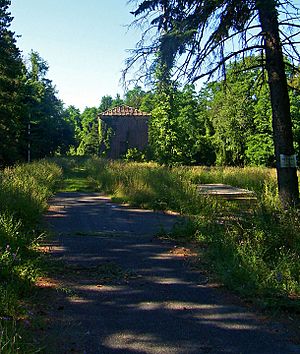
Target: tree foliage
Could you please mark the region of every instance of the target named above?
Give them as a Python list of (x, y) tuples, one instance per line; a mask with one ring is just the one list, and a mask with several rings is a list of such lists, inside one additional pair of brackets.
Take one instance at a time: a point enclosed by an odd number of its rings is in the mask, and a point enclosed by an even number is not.
[(259, 66), (267, 70), (272, 112), (272, 122), (279, 192), (282, 203), (285, 207), (298, 203), (299, 195), (296, 166), (291, 163), (286, 165), (282, 163), (282, 157), (288, 161), (293, 161), (295, 150), (294, 151), (291, 115), (284, 58), (283, 54), (285, 49), (291, 63), (299, 63), (299, 54), (296, 43), (299, 38), (299, 25), (297, 21), (299, 14), (291, 1), (280, 2), (276, 0), (249, 0), (245, 1), (235, 0), (218, 0), (214, 1), (206, 0), (175, 0), (171, 1), (159, 0), (146, 0), (137, 2), (137, 8), (133, 13), (136, 17), (135, 23), (145, 25), (146, 29), (136, 49), (128, 60), (124, 75), (137, 64), (147, 78), (161, 64), (168, 76), (171, 72), (176, 77), (183, 77), (194, 82), (204, 76), (210, 78), (219, 70), (226, 74), (226, 63), (240, 55), (260, 54), (260, 61)]
[(16, 45), (15, 35), (10, 29), (12, 18), (8, 10), (10, 3), (8, 0), (0, 0), (0, 166), (5, 163), (11, 163), (20, 157), (20, 134), (24, 128), (22, 120), (23, 104), (24, 76), (25, 71), (20, 52)]
[(81, 116), (81, 130), (79, 134), (80, 138), (80, 143), (78, 149), (78, 153), (81, 155), (91, 155), (98, 154), (99, 150), (99, 138), (97, 121), (98, 109), (95, 107), (86, 107)]
[(55, 153), (66, 153), (70, 145), (74, 145), (74, 127), (71, 122), (66, 119), (65, 112), (62, 101), (58, 99), (56, 90), (51, 81), (46, 77), (48, 70), (48, 65), (44, 59), (36, 52), (32, 51), (29, 56), (29, 64), (27, 70), (27, 75), (26, 88), (27, 98), (26, 102), (27, 106), (27, 119), (31, 126), (30, 142), (31, 144), (31, 154), (32, 158), (39, 158), (51, 155)]
[[(256, 57), (249, 57), (228, 66), (227, 73), (226, 84), (222, 81), (213, 83), (209, 85), (207, 105), (209, 112), (210, 119), (214, 128), (214, 141), (217, 158), (217, 164), (222, 165), (235, 165), (256, 164), (271, 165), (274, 161), (274, 150), (272, 142), (271, 111), (269, 99), (269, 92), (266, 84), (261, 81), (261, 69), (255, 68)], [(264, 144), (260, 146), (258, 142), (261, 137), (266, 143), (271, 141), (271, 144)], [(245, 65), (254, 69), (245, 70)]]
[(150, 137), (150, 144), (153, 150), (155, 159), (160, 162), (166, 164), (186, 164), (184, 165), (196, 164), (209, 165), (214, 163), (214, 153), (211, 139), (207, 133), (206, 124), (207, 115), (201, 109), (198, 98), (193, 86), (188, 85), (181, 90), (174, 86), (168, 91), (163, 91), (155, 94), (149, 133)]
[(66, 118), (62, 101), (58, 99), (55, 87), (47, 77), (48, 65), (37, 52), (32, 51), (26, 61), (22, 57), (16, 43), (15, 35), (10, 29), (12, 18), (8, 10), (11, 2), (7, 0), (0, 0), (0, 165), (12, 164), (17, 161), (26, 160), (29, 147), (31, 158), (39, 158), (59, 152), (64, 153), (69, 149), (69, 145), (74, 143), (74, 133), (72, 124)]

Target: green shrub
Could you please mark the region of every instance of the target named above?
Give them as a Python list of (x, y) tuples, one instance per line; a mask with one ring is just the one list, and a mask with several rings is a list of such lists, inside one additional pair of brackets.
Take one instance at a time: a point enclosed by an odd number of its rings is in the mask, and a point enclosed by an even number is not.
[(124, 156), (124, 161), (129, 162), (133, 161), (138, 162), (145, 162), (146, 160), (146, 153), (136, 148), (129, 148)]

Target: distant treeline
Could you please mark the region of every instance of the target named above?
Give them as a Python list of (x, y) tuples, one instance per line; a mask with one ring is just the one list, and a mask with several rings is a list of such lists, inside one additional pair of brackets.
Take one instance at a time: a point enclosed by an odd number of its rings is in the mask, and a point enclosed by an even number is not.
[[(257, 58), (253, 57), (244, 58), (229, 65), (227, 73), (226, 82), (222, 80), (208, 83), (198, 93), (192, 85), (181, 87), (170, 81), (167, 87), (159, 84), (147, 92), (138, 86), (130, 90), (123, 97), (102, 96), (98, 107), (88, 107), (82, 113), (74, 106), (65, 108), (63, 102), (59, 99), (54, 85), (47, 77), (48, 65), (37, 52), (32, 51), (27, 58), (23, 58), (16, 44), (15, 35), (9, 28), (12, 20), (8, 10), (11, 1), (3, 0), (0, 4), (0, 166), (28, 160), (28, 150), (32, 159), (59, 154), (99, 155), (102, 138), (97, 125), (97, 115), (110, 108), (123, 104), (151, 113), (152, 117), (149, 128), (149, 148), (143, 152), (129, 150), (125, 157), (129, 159), (151, 159), (163, 164), (210, 165), (258, 165), (273, 166), (275, 162), (272, 132), (272, 122), (269, 92), (264, 73), (257, 65)], [(287, 73), (290, 89), (291, 108), (296, 149), (298, 156), (300, 151), (300, 76), (291, 71)]]
[[(272, 131), (272, 116), (269, 89), (262, 70), (257, 65), (257, 57), (247, 57), (229, 65), (226, 80), (215, 81), (204, 85), (198, 94), (193, 85), (187, 85), (181, 88), (171, 82), (167, 88), (159, 85), (151, 91), (145, 92), (140, 87), (136, 87), (126, 93), (123, 100), (118, 96), (114, 99), (110, 96), (103, 96), (99, 108), (86, 108), (81, 115), (74, 107), (67, 110), (69, 114), (69, 121), (73, 121), (75, 126), (77, 144), (73, 151), (80, 154), (98, 154), (101, 141), (97, 128), (96, 115), (101, 112), (120, 104), (126, 104), (152, 114), (149, 130), (150, 145), (148, 150), (142, 154), (135, 152), (129, 151), (126, 157), (151, 159), (165, 164), (208, 165), (224, 165), (239, 166), (252, 165), (275, 166), (275, 161)], [(300, 153), (300, 76), (291, 71), (287, 73), (289, 83), (291, 107), (296, 153)]]

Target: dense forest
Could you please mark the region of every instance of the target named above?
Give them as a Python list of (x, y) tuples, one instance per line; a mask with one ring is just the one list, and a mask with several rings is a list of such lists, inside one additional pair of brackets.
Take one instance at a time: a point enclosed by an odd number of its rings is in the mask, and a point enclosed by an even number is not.
[[(191, 85), (182, 86), (169, 80), (168, 87), (162, 90), (160, 85), (154, 85), (150, 91), (144, 91), (139, 85), (127, 91), (123, 98), (118, 94), (114, 97), (108, 95), (99, 98), (99, 107), (86, 107), (83, 112), (74, 106), (66, 107), (59, 98), (54, 84), (47, 76), (48, 64), (35, 50), (24, 57), (17, 46), (15, 33), (10, 30), (12, 19), (9, 12), (9, 1), (2, 0), (0, 8), (0, 133), (0, 166), (10, 165), (16, 162), (29, 160), (28, 152), (30, 149), (30, 159), (63, 154), (78, 155), (98, 155), (102, 141), (98, 131), (96, 116), (100, 113), (122, 103), (152, 114), (149, 130), (149, 148), (141, 153), (131, 148), (123, 158), (142, 160), (152, 160), (169, 165), (181, 164), (190, 165), (225, 165), (238, 166), (255, 165), (274, 166), (275, 162), (272, 132), (272, 114), (269, 89), (263, 70), (255, 64), (259, 59), (254, 56), (243, 57), (227, 64), (226, 80), (216, 80), (203, 85), (200, 90)], [(287, 72), (296, 153), (300, 153), (300, 76), (294, 71)]]

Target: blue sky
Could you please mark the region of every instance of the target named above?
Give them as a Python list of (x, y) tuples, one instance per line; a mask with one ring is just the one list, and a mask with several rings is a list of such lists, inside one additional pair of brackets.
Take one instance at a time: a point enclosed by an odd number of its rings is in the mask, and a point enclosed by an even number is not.
[(133, 15), (131, 15), (132, 5), (127, 5), (127, 0), (88, 0), (84, 1), (74, 0), (12, 0), (10, 11), (14, 18), (11, 29), (17, 34), (22, 36), (18, 39), (18, 47), (23, 51), (23, 55), (27, 55), (32, 49), (38, 52), (48, 63), (50, 68), (48, 76), (56, 86), (59, 92), (59, 97), (68, 105), (72, 104), (81, 109), (87, 106), (98, 106), (102, 96), (108, 94), (114, 96), (118, 93), (123, 94), (123, 90), (120, 84), (121, 71), (124, 66), (124, 62), (128, 54), (126, 50), (134, 47), (139, 37), (139, 33), (132, 28), (129, 32), (126, 27), (133, 19)]
[[(18, 45), (25, 57), (32, 49), (38, 52), (48, 63), (50, 68), (48, 76), (56, 86), (60, 98), (68, 105), (74, 105), (82, 110), (86, 107), (98, 106), (102, 96), (109, 95), (115, 96), (118, 92), (123, 96), (123, 89), (120, 83), (121, 71), (125, 66), (124, 62), (129, 54), (125, 51), (133, 48), (140, 37), (138, 30), (133, 28), (129, 32), (126, 26), (130, 24), (134, 18), (129, 12), (133, 10), (132, 5), (128, 5), (126, 0), (88, 0), (84, 1), (74, 0), (13, 0), (10, 10), (14, 18), (12, 28), (16, 34), (21, 36), (18, 40)], [(293, 0), (294, 4), (300, 7), (300, 0)]]

